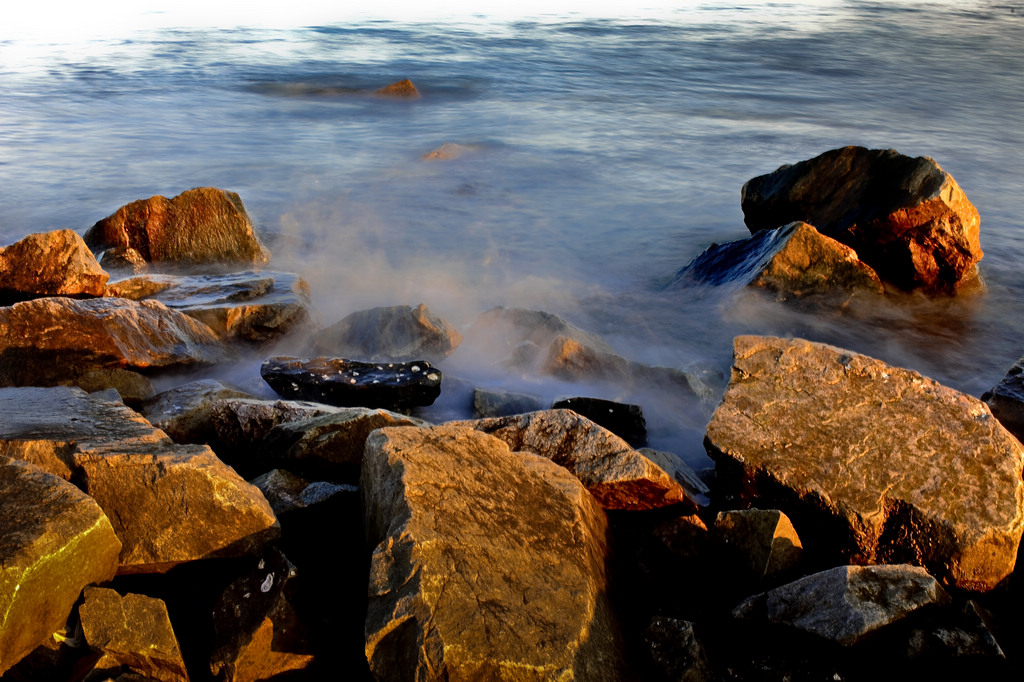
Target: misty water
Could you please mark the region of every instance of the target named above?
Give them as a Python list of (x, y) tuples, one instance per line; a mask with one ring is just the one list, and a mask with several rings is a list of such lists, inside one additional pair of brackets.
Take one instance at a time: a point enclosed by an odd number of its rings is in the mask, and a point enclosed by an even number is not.
[[(274, 253), (273, 269), (300, 272), (327, 324), (370, 306), (422, 303), (463, 331), (481, 311), (500, 304), (548, 311), (601, 336), (629, 360), (728, 375), (733, 336), (746, 333), (798, 336), (838, 345), (908, 367), (976, 396), (993, 385), (1024, 351), (1019, 197), (1024, 160), (1024, 2), (839, 2), (809, 1), (786, 3), (682, 3), (657, 13), (625, 12), (603, 16), (551, 13), (514, 17), (479, 14), (409, 20), (360, 18), (307, 24), (247, 24), (245, 16), (176, 25), (172, 20), (82, 34), (0, 31), (0, 241), (8, 244), (31, 232), (70, 227), (81, 232), (131, 200), (208, 185), (236, 191)], [(711, 243), (746, 237), (738, 193), (746, 179), (851, 143), (931, 157), (955, 177), (981, 214), (984, 294), (939, 302), (912, 298), (878, 306), (877, 315), (807, 312), (728, 288), (666, 288), (676, 272)], [(664, 409), (665, 398), (504, 373), (455, 352), (442, 366), (447, 376), (548, 396), (580, 394), (635, 399), (658, 414), (651, 442), (701, 463), (700, 427), (713, 405)], [(423, 94), (413, 101), (375, 98), (365, 92), (408, 76)], [(421, 156), (447, 142), (467, 147), (458, 159), (426, 162)]]

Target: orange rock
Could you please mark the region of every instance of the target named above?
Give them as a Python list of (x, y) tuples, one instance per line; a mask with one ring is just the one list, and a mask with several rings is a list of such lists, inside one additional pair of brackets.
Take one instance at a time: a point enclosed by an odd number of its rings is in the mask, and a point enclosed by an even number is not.
[(410, 79), (406, 79), (390, 84), (375, 91), (374, 94), (382, 96), (410, 98), (416, 98), (420, 97), (420, 93)]
[(82, 238), (74, 231), (65, 229), (31, 235), (6, 247), (0, 247), (0, 304), (33, 298), (51, 296), (92, 297), (103, 296), (109, 275), (100, 266)]

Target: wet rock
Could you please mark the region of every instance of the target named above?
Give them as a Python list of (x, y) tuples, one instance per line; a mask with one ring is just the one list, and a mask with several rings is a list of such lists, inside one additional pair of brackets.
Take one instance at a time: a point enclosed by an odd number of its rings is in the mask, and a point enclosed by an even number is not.
[(841, 566), (808, 576), (745, 600), (732, 612), (735, 617), (766, 621), (792, 627), (845, 646), (856, 644), (874, 631), (900, 620), (922, 607), (946, 603), (948, 597), (938, 582), (921, 567), (902, 564), (873, 566)]
[(646, 423), (641, 406), (594, 398), (576, 397), (556, 401), (551, 405), (551, 409), (570, 409), (617, 435), (636, 449), (646, 445), (647, 439)]
[(77, 378), (96, 370), (121, 369), (147, 371), (218, 363), (231, 357), (230, 351), (220, 343), (208, 327), (157, 302), (151, 301), (135, 302), (121, 299), (103, 298), (84, 300), (57, 297), (31, 300), (0, 308), (0, 386), (45, 386), (74, 383)]
[(426, 429), (390, 428), (374, 431), (367, 443), (362, 475), (368, 540), (376, 544), (370, 571), (370, 600), (366, 623), (366, 657), (376, 679), (409, 678), (462, 680), (491, 678), (514, 679), (623, 679), (622, 657), (606, 596), (606, 522), (603, 512), (577, 480), (545, 458), (510, 451), (502, 441), (465, 427), (448, 425)]
[(703, 283), (716, 285), (731, 283), (768, 290), (780, 300), (826, 300), (830, 302), (843, 302), (858, 294), (883, 294), (885, 289), (874, 270), (862, 262), (852, 248), (821, 234), (810, 224), (798, 221), (770, 230), (762, 230), (745, 240), (712, 245), (678, 273), (676, 280), (678, 284)]
[(232, 583), (222, 595), (213, 612), (214, 646), (210, 669), (215, 679), (233, 682), (265, 680), (286, 672), (306, 669), (314, 659), (307, 645), (308, 633), (289, 601), (297, 571), (284, 555), (273, 549), (268, 551), (248, 573)]
[(103, 296), (105, 285), (109, 276), (101, 267), (81, 237), (73, 231), (67, 229), (29, 235), (20, 241), (5, 247), (0, 247), (0, 305), (8, 305), (15, 302), (32, 298), (54, 296), (87, 297)]
[(680, 485), (662, 469), (611, 432), (570, 410), (550, 410), (506, 417), (456, 422), (497, 437), (507, 443), (512, 450), (540, 455), (573, 472), (605, 509), (651, 509), (679, 503), (693, 505)]
[(204, 379), (181, 385), (163, 392), (146, 401), (138, 409), (151, 424), (167, 433), (175, 442), (209, 444), (217, 437), (211, 414), (213, 406), (219, 400), (233, 398), (253, 398), (250, 395), (214, 379)]
[(171, 199), (160, 196), (135, 201), (122, 207), (112, 215), (96, 223), (84, 236), (85, 241), (93, 250), (110, 251), (131, 261), (140, 258), (147, 263), (180, 264), (229, 264), (249, 266), (266, 264), (271, 256), (257, 236), (238, 194), (210, 187), (191, 189)]
[(419, 91), (410, 79), (405, 79), (392, 83), (373, 92), (375, 95), (391, 97), (408, 98), (412, 99), (421, 97)]
[(357, 486), (321, 481), (311, 482), (283, 469), (274, 469), (250, 481), (251, 484), (258, 488), (267, 500), (276, 515), (280, 518), (285, 514), (330, 500), (336, 495), (358, 493)]
[(442, 374), (427, 361), (399, 363), (365, 363), (336, 358), (310, 358), (274, 357), (265, 361), (261, 368), (261, 375), (274, 391), (285, 398), (316, 401), (342, 407), (362, 407), (401, 410), (430, 405), (440, 395)]
[(696, 636), (693, 622), (661, 616), (654, 618), (645, 632), (645, 639), (650, 649), (652, 662), (664, 679), (674, 682), (705, 682), (713, 678), (703, 648)]
[(89, 587), (84, 590), (84, 600), (78, 611), (83, 634), (90, 648), (102, 656), (93, 669), (103, 670), (112, 677), (125, 669), (150, 679), (165, 682), (187, 682), (189, 678), (175, 634), (164, 601), (139, 594), (127, 594), (123, 596), (113, 589)]
[(499, 417), (536, 411), (544, 409), (541, 399), (536, 396), (500, 390), (475, 388), (473, 392), (473, 401), (474, 417), (479, 418)]
[(721, 512), (716, 517), (714, 526), (716, 538), (725, 551), (725, 566), (741, 566), (744, 579), (755, 583), (792, 573), (800, 563), (803, 549), (799, 536), (786, 515), (777, 510), (765, 510), (752, 509)]
[(111, 579), (117, 570), (120, 545), (108, 518), (94, 500), (66, 481), (22, 460), (0, 457), (0, 497), (3, 501), (3, 512), (0, 516), (0, 665), (0, 675), (63, 627), (81, 591), (86, 585)]
[(982, 256), (979, 240), (980, 216), (953, 178), (928, 157), (907, 157), (893, 150), (872, 150), (854, 146), (832, 150), (809, 160), (781, 167), (775, 172), (751, 179), (742, 187), (741, 198), (745, 221), (751, 232), (775, 228), (796, 221), (805, 221), (815, 226), (819, 232), (848, 246), (884, 280), (905, 289), (921, 289), (927, 292), (950, 292), (975, 276), (975, 266)]
[(718, 469), (720, 485), (744, 500), (781, 509), (800, 526), (803, 542), (857, 563), (907, 562), (922, 565), (944, 582), (967, 590), (990, 591), (1012, 572), (1024, 524), (1024, 453), (1020, 444), (993, 417), (984, 403), (909, 371), (833, 347), (797, 339), (743, 336), (735, 338), (732, 380), (707, 429), (705, 444)]
[(431, 313), (423, 303), (415, 308), (404, 306), (380, 307), (353, 313), (331, 326), (317, 332), (311, 337), (307, 353), (363, 361), (376, 361), (403, 362), (423, 358), (431, 362), (438, 362), (452, 353), (462, 341), (462, 335), (443, 319)]
[(981, 399), (988, 404), (994, 416), (1012, 433), (1020, 440), (1024, 441), (1024, 358), (1020, 358), (1010, 369), (1002, 380), (990, 390), (982, 395)]

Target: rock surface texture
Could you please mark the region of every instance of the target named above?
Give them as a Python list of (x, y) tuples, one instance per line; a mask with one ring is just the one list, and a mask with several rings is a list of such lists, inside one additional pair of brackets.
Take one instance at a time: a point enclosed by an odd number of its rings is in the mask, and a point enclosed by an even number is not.
[(74, 231), (67, 229), (29, 235), (20, 241), (5, 247), (0, 247), (0, 304), (7, 304), (26, 299), (49, 296), (94, 297), (103, 296), (109, 275), (100, 266), (82, 238)]
[(450, 425), (426, 429), (390, 428), (374, 431), (367, 444), (362, 474), (368, 539), (375, 544), (370, 572), (370, 600), (366, 623), (366, 656), (376, 679), (465, 680), (617, 680), (623, 677), (621, 653), (614, 630), (605, 591), (606, 522), (603, 512), (577, 480), (552, 462), (533, 455), (511, 452), (502, 441), (465, 427)]
[(904, 289), (921, 289), (927, 292), (950, 292), (975, 275), (975, 265), (983, 256), (979, 240), (980, 217), (955, 180), (928, 157), (909, 157), (892, 150), (872, 150), (852, 146), (826, 152), (818, 157), (780, 168), (774, 172), (751, 179), (742, 187), (741, 200), (746, 223), (751, 232), (776, 228), (794, 221), (806, 221), (828, 236), (854, 249), (861, 260), (871, 266), (882, 279)]
[(407, 305), (375, 308), (352, 313), (333, 325), (317, 332), (311, 337), (308, 349), (310, 354), (345, 358), (358, 361), (381, 361), (402, 362), (422, 358), (436, 363), (452, 353), (462, 341), (462, 336), (446, 321), (430, 312), (423, 303), (414, 308)]
[(745, 500), (775, 506), (792, 518), (805, 543), (829, 548), (852, 563), (912, 563), (924, 566), (943, 582), (970, 590), (989, 591), (1012, 573), (1024, 523), (1023, 446), (994, 419), (984, 403), (912, 372), (830, 346), (797, 339), (743, 336), (735, 338), (732, 380), (707, 429), (705, 444), (724, 481)]

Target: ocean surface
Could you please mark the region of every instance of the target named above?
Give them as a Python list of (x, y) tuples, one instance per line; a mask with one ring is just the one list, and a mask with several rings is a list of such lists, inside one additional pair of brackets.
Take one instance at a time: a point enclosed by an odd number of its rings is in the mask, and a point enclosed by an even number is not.
[[(1024, 351), (1024, 210), (1024, 2), (679, 2), (625, 9), (560, 10), (557, 0), (517, 12), (479, 10), (419, 15), (319, 12), (268, 17), (145, 12), (126, 2), (117, 20), (8, 22), (0, 30), (0, 243), (10, 243), (32, 232), (69, 227), (81, 232), (128, 201), (207, 185), (237, 191), (274, 252), (273, 267), (306, 276), (326, 324), (369, 306), (423, 303), (461, 330), (495, 304), (545, 310), (605, 337), (621, 355), (637, 361), (728, 375), (732, 336), (748, 333), (807, 337), (878, 357), (976, 395), (992, 386)], [(930, 156), (955, 177), (981, 214), (985, 294), (944, 301), (907, 300), (881, 306), (876, 316), (804, 312), (729, 288), (678, 289), (665, 284), (708, 244), (746, 237), (738, 191), (749, 178), (847, 144)], [(710, 415), (680, 414), (678, 434), (670, 416), (655, 425), (651, 443), (700, 460), (699, 424)], [(502, 387), (563, 396), (583, 389), (523, 376), (489, 377)], [(367, 92), (403, 78), (411, 78), (423, 96), (411, 101), (371, 97)], [(446, 142), (465, 146), (461, 157), (443, 162), (421, 158)], [(455, 353), (445, 374), (474, 378)], [(605, 387), (602, 397), (629, 397)]]

